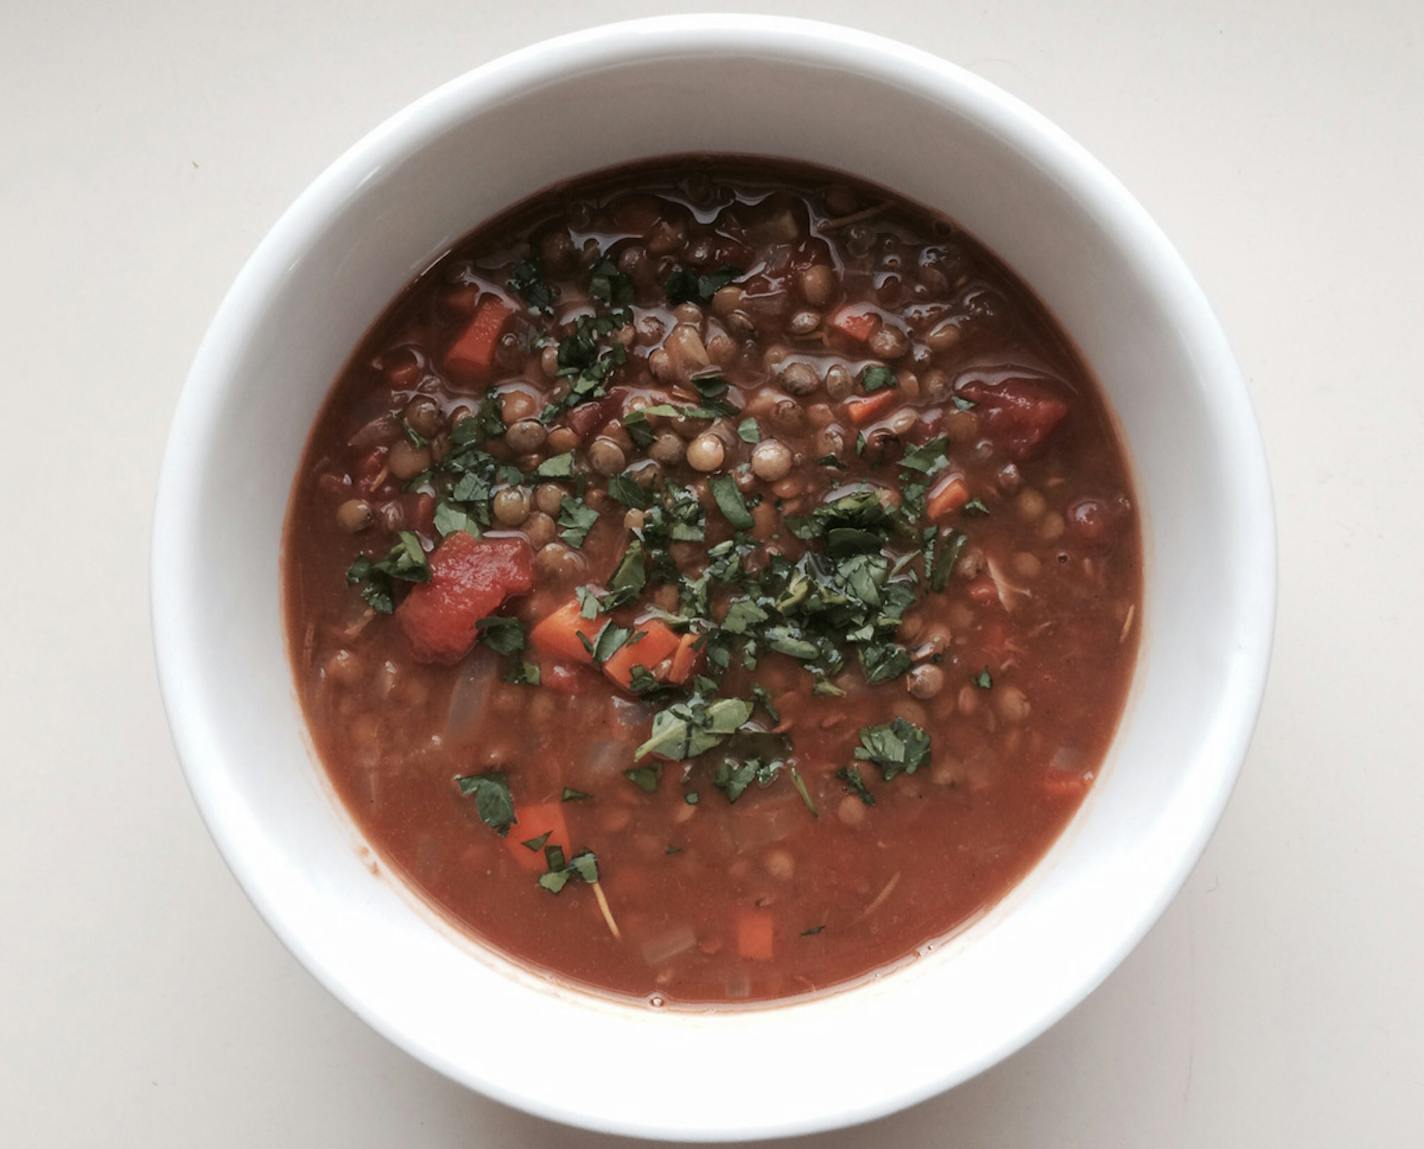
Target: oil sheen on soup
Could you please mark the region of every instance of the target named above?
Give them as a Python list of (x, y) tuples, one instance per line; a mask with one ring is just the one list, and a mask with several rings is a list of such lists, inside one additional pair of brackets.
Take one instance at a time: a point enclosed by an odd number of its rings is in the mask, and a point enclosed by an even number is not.
[(298, 694), (333, 786), (380, 855), (450, 919), (518, 962), (590, 988), (662, 1003), (739, 1003), (816, 992), (893, 965), (983, 913), (1037, 862), (1087, 794), (1113, 734), (1133, 669), (1141, 578), (1140, 534), (1125, 458), (1097, 385), (1026, 285), (954, 224), (879, 188), (827, 171), (754, 159), (695, 157), (598, 174), (545, 192), (473, 233), (407, 288), (359, 346), (318, 417), (295, 482), (282, 564)]

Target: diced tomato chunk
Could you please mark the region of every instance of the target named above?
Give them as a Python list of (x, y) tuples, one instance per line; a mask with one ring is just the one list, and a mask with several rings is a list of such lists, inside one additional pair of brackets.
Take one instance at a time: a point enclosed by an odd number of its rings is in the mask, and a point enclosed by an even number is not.
[[(536, 872), (543, 872), (547, 867), (543, 848), (558, 845), (568, 857), (570, 851), (569, 836), (561, 801), (516, 806), (516, 822), (509, 830), (505, 842), (515, 860), (524, 868)], [(535, 850), (523, 843), (537, 840), (545, 834), (549, 835)]]
[(975, 402), (980, 426), (986, 437), (1014, 460), (1028, 459), (1039, 450), (1068, 414), (1069, 406), (1059, 389), (1045, 380), (1029, 378), (1010, 378), (995, 384), (975, 379), (958, 388), (958, 395)]
[(632, 686), (633, 667), (640, 666), (654, 674), (660, 664), (672, 658), (679, 647), (680, 639), (669, 627), (656, 619), (636, 626), (634, 633), (644, 631), (644, 637), (635, 643), (627, 643), (613, 654), (602, 666), (606, 674), (625, 689)]
[(503, 300), (492, 294), (483, 297), (466, 325), (447, 352), (443, 361), (446, 373), (457, 382), (468, 384), (484, 381), (490, 373), (499, 339), (514, 312)]
[(529, 633), (530, 643), (539, 651), (567, 661), (587, 665), (592, 663), (592, 656), (578, 636), (582, 633), (591, 644), (601, 629), (602, 623), (583, 618), (579, 602), (573, 599), (535, 624)]
[(882, 325), (883, 321), (875, 311), (859, 310), (855, 307), (844, 307), (835, 313), (830, 320), (831, 327), (856, 342), (866, 343)]
[(397, 617), (418, 661), (446, 664), (458, 662), (472, 649), (478, 637), (477, 620), (492, 614), (510, 596), (528, 592), (533, 583), (533, 556), (529, 544), (521, 538), (475, 538), (461, 531), (448, 535), (429, 557), (429, 581), (415, 585), (397, 609)]
[(627, 388), (616, 388), (600, 400), (581, 404), (571, 409), (565, 418), (567, 425), (583, 440), (622, 413), (624, 399), (627, 393)]

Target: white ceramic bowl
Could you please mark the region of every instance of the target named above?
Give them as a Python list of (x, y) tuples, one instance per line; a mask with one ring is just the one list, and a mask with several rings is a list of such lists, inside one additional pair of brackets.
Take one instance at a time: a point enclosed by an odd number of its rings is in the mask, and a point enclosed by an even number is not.
[[(314, 182), (270, 231), (225, 298), (197, 355), (177, 412), (162, 474), (154, 536), (153, 604), (162, 691), (192, 791), (229, 865), (275, 932), (331, 991), (388, 1038), (449, 1077), (529, 1111), (593, 1129), (697, 1140), (740, 1139), (824, 1129), (880, 1116), (965, 1080), (1019, 1048), (1077, 1004), (1138, 942), (1181, 885), (1219, 818), (1247, 746), (1266, 674), (1274, 605), (1274, 528), (1262, 446), (1237, 366), (1207, 303), (1181, 260), (1144, 211), (1102, 167), (1049, 122), (987, 83), (924, 52), (844, 28), (777, 18), (686, 16), (602, 27), (518, 51), (445, 85), (374, 130)], [(319, 403), (364, 331), (408, 280), (486, 217), (554, 181), (632, 158), (695, 150), (777, 155), (827, 164), (874, 179), (959, 220), (1033, 286), (1070, 332), (1108, 392), (1129, 444), (1145, 526), (1147, 573), (1140, 669), (1106, 770), (1067, 831), (1031, 876), (996, 909), (936, 952), (863, 986), (800, 1005), (718, 1014), (634, 1008), (554, 986), (451, 933), (393, 879), (372, 876), (357, 831), (330, 795), (307, 742), (289, 671), (278, 592), (279, 540), (293, 472)], [(736, 1088), (716, 1087), (732, 1066)]]

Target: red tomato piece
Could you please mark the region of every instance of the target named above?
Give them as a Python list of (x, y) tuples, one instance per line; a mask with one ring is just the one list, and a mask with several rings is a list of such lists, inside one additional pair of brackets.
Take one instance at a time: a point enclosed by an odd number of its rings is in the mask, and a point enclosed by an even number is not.
[(461, 531), (448, 535), (429, 557), (429, 581), (415, 585), (397, 609), (396, 615), (418, 661), (446, 664), (456, 663), (472, 650), (478, 636), (477, 621), (492, 614), (509, 596), (528, 592), (533, 582), (533, 554), (528, 542), (518, 537), (475, 538)]
[(981, 380), (973, 380), (958, 388), (957, 393), (975, 403), (980, 426), (986, 436), (1012, 459), (1021, 460), (1031, 457), (1039, 450), (1068, 414), (1069, 406), (1057, 388), (1043, 380), (1028, 378), (1010, 378), (992, 385)]
[(616, 388), (600, 400), (582, 404), (571, 409), (565, 418), (567, 425), (583, 440), (597, 430), (622, 413), (624, 398), (627, 393), (627, 388)]

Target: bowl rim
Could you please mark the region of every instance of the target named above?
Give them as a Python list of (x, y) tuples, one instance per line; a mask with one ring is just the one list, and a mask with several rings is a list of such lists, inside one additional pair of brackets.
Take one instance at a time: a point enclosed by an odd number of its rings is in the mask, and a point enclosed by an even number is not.
[[(719, 1140), (804, 1134), (873, 1120), (963, 1083), (1023, 1047), (1077, 1006), (1138, 944), (1180, 890), (1214, 831), (1239, 775), (1263, 698), (1275, 623), (1277, 546), (1275, 519), (1264, 447), (1251, 400), (1223, 330), (1181, 256), (1144, 209), (1105, 167), (1052, 122), (997, 86), (944, 59), (885, 37), (834, 24), (792, 17), (686, 13), (603, 24), (527, 45), (449, 80), (391, 116), (355, 143), (303, 190), (261, 240), (220, 302), (195, 355), (172, 419), (158, 482), (150, 556), (150, 604), (159, 686), (170, 730), (192, 796), (223, 858), (264, 922), (328, 991), (393, 1044), (449, 1078), (507, 1104), (555, 1121), (624, 1135)], [(1256, 533), (1262, 561), (1236, 573), (1244, 601), (1253, 604), (1235, 650), (1237, 695), (1223, 698), (1218, 757), (1202, 791), (1195, 830), (1184, 839), (1171, 872), (1140, 908), (1132, 925), (1055, 1005), (963, 1066), (923, 1072), (901, 1089), (866, 1100), (849, 1097), (838, 1112), (738, 1125), (735, 1116), (719, 1113), (717, 1127), (678, 1128), (644, 1122), (634, 1115), (592, 1118), (537, 1090), (510, 1091), (427, 1047), (344, 981), (304, 942), (300, 923), (283, 918), (244, 853), (242, 831), (226, 817), (217, 752), (192, 734), (199, 708), (184, 687), (190, 663), (178, 640), (171, 604), (183, 598), (180, 556), (192, 547), (190, 476), (202, 467), (201, 442), (212, 427), (226, 359), (265, 296), (304, 250), (312, 235), (372, 171), (420, 150), (475, 108), (491, 106), (506, 95), (528, 91), (569, 70), (643, 61), (705, 45), (709, 38), (728, 49), (780, 51), (811, 63), (829, 63), (902, 86), (972, 113), (1051, 170), (1062, 188), (1113, 221), (1117, 240), (1150, 266), (1187, 342), (1200, 354), (1202, 384), (1212, 390), (1211, 433), (1237, 463), (1235, 514)]]

